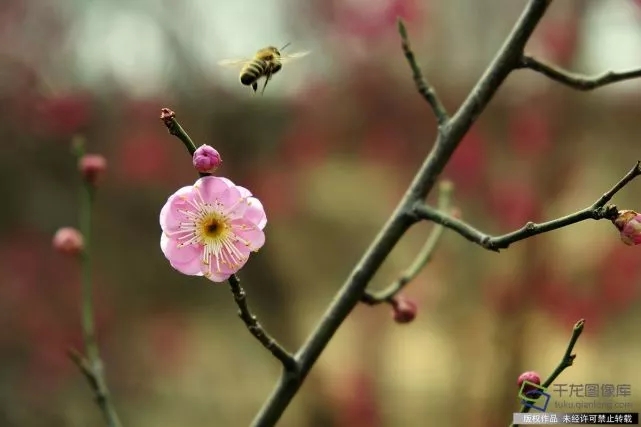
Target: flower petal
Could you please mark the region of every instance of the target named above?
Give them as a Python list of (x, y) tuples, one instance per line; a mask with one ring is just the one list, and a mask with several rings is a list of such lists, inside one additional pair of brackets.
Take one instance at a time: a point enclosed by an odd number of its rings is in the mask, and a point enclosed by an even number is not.
[(240, 192), (242, 197), (251, 197), (252, 195), (252, 194), (249, 190), (244, 187), (236, 185), (236, 187)]
[(172, 239), (163, 232), (161, 235), (160, 245), (163, 253), (168, 260), (172, 263), (184, 264), (192, 261), (202, 256), (202, 247), (191, 245), (180, 247), (178, 246), (179, 242), (175, 239)]
[[(209, 275), (228, 278), (230, 275), (235, 273), (243, 267), (249, 258), (249, 251), (243, 244), (243, 248), (236, 248), (233, 257), (229, 248), (223, 248), (219, 254), (211, 260), (211, 266), (201, 263), (201, 269), (207, 277)], [(229, 262), (233, 259), (233, 265)]]
[(249, 250), (254, 252), (260, 249), (265, 244), (265, 233), (257, 225), (245, 219), (241, 219), (237, 220), (231, 221), (231, 226), (234, 233), (242, 240), (240, 243), (249, 249)]
[(194, 195), (192, 186), (187, 186), (181, 188), (178, 190), (168, 198), (160, 213), (159, 218), (160, 225), (163, 231), (168, 232), (174, 232), (179, 230), (180, 224), (182, 222), (187, 221), (187, 217), (180, 211), (184, 210), (188, 210), (192, 207), (190, 203), (193, 199)]
[(233, 184), (228, 179), (214, 176), (206, 176), (197, 180), (194, 185), (197, 189), (204, 202), (213, 204), (215, 200), (220, 198), (223, 193), (229, 188), (233, 187)]
[(191, 261), (185, 263), (171, 262), (170, 260), (170, 265), (175, 269), (181, 273), (186, 275), (197, 276), (203, 276), (202, 268), (202, 264), (200, 258), (196, 257)]
[(249, 206), (244, 214), (244, 218), (250, 221), (258, 226), (262, 231), (267, 223), (266, 213), (262, 204), (256, 197), (251, 197), (247, 199)]
[(213, 282), (219, 283), (224, 282), (230, 278), (231, 274), (225, 274), (212, 272), (211, 274), (205, 274), (205, 277)]
[(237, 187), (232, 187), (225, 191), (219, 200), (222, 202), (223, 206), (222, 214), (227, 216), (233, 219), (242, 217), (248, 206), (245, 198), (243, 198), (239, 191)]

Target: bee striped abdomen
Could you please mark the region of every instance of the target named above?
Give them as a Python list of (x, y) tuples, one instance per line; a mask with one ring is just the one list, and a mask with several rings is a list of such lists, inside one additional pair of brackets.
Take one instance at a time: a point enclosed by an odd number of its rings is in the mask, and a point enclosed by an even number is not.
[(240, 76), (240, 82), (244, 85), (248, 86), (254, 83), (261, 77), (265, 75), (268, 67), (268, 65), (266, 61), (259, 59), (257, 59), (245, 65), (241, 71)]

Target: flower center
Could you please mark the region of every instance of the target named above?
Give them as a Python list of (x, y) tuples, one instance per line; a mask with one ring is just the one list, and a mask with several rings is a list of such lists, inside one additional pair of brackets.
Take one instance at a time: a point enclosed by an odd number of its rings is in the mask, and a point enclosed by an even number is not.
[(225, 226), (218, 218), (211, 216), (213, 217), (206, 218), (203, 222), (202, 227), (204, 236), (208, 238), (215, 238), (219, 237), (224, 230)]

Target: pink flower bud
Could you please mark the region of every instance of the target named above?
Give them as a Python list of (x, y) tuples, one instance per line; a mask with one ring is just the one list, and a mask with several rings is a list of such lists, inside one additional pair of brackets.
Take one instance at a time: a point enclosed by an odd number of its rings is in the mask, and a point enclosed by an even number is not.
[(79, 168), (82, 175), (84, 179), (88, 182), (92, 184), (96, 184), (98, 180), (103, 174), (106, 169), (107, 165), (106, 159), (103, 156), (95, 154), (88, 154), (81, 157), (79, 161)]
[(412, 322), (415, 318), (417, 314), (417, 305), (412, 301), (404, 297), (400, 296), (393, 299), (391, 303), (393, 308), (393, 318), (395, 322), (403, 324)]
[(52, 243), (55, 250), (67, 255), (75, 255), (81, 252), (84, 246), (83, 236), (78, 230), (72, 227), (62, 227), (55, 234)]
[(621, 240), (627, 245), (636, 245), (641, 244), (641, 215), (633, 210), (619, 210), (617, 217), (612, 222), (620, 232)]
[[(530, 371), (522, 373), (518, 378), (517, 384), (520, 390), (526, 380), (527, 381), (534, 384), (539, 385), (541, 384), (541, 380), (539, 374), (534, 371)], [(539, 397), (538, 396), (539, 389), (531, 385), (527, 384), (523, 388), (523, 395), (533, 398)]]
[(202, 173), (209, 173), (214, 171), (222, 164), (222, 160), (220, 155), (217, 150), (212, 147), (208, 145), (202, 145), (195, 150), (193, 157), (193, 164), (196, 169), (197, 170)]

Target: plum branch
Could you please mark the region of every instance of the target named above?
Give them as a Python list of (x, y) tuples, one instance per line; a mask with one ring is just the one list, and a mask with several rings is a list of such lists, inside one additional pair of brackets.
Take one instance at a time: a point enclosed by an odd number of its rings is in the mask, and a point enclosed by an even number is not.
[[(81, 323), (84, 346), (84, 355), (75, 349), (69, 349), (67, 355), (76, 365), (87, 380), (94, 393), (96, 401), (109, 427), (121, 427), (121, 423), (111, 398), (104, 372), (104, 365), (101, 359), (95, 331), (93, 299), (92, 252), (92, 241), (91, 236), (93, 207), (96, 189), (93, 182), (83, 178), (80, 207), (80, 231), (83, 237), (84, 245), (80, 260), (82, 277), (81, 298)], [(77, 141), (74, 145), (74, 152), (79, 162), (85, 153), (83, 141)]]
[[(362, 302), (369, 305), (377, 305), (385, 302), (392, 303), (395, 296), (419, 274), (431, 259), (439, 243), (445, 227), (441, 224), (436, 223), (426, 242), (410, 266), (402, 273), (400, 277), (386, 288), (376, 293), (365, 291), (362, 298)], [(444, 181), (439, 184), (439, 201), (438, 206), (441, 211), (447, 211), (450, 205), (453, 188), (452, 182)]]
[(589, 219), (596, 220), (607, 219), (612, 220), (617, 217), (618, 211), (616, 205), (607, 205), (614, 195), (641, 174), (641, 163), (637, 162), (633, 168), (609, 190), (591, 205), (572, 214), (553, 220), (541, 223), (528, 222), (522, 227), (512, 232), (498, 236), (492, 236), (482, 232), (463, 221), (455, 218), (422, 202), (418, 202), (413, 209), (417, 219), (429, 220), (455, 231), (468, 240), (479, 245), (488, 250), (499, 252), (499, 250), (508, 248), (511, 244), (533, 236), (562, 228)]
[(525, 55), (521, 58), (521, 62), (518, 67), (524, 69), (529, 69), (542, 74), (551, 79), (577, 90), (584, 91), (588, 91), (614, 83), (641, 77), (641, 68), (620, 72), (609, 71), (596, 76), (587, 76), (570, 72), (553, 65), (548, 64), (531, 56)]
[[(290, 353), (275, 339), (270, 335), (258, 321), (256, 316), (252, 312), (249, 307), (245, 290), (241, 287), (239, 278), (233, 273), (228, 280), (234, 300), (239, 310), (238, 314), (250, 333), (276, 358), (281, 362), (285, 371), (288, 375), (298, 371), (298, 363)], [(176, 119), (175, 112), (167, 108), (162, 108), (160, 117), (167, 128), (170, 134), (178, 138), (185, 146), (189, 154), (193, 155), (197, 148), (191, 138)], [(211, 175), (208, 173), (200, 173), (201, 177)]]
[(232, 275), (228, 281), (235, 301), (239, 309), (238, 315), (242, 319), (250, 333), (283, 364), (285, 371), (295, 372), (298, 368), (297, 362), (290, 353), (285, 350), (276, 340), (269, 335), (258, 321), (256, 316), (252, 313), (248, 305), (245, 291), (240, 285), (240, 281), (236, 275)]
[[(354, 268), (305, 342), (295, 355), (300, 369), (299, 374), (294, 377), (283, 375), (267, 400), (252, 422), (252, 427), (270, 427), (275, 425), (298, 391), (307, 375), (337, 330), (361, 299), (368, 284), (389, 254), (407, 231), (416, 221), (413, 211), (416, 203), (426, 198), (464, 136), (491, 100), (508, 75), (519, 66), (525, 45), (550, 4), (552, 0), (530, 0), (500, 50), (453, 117), (441, 126), (436, 141), (395, 210), (379, 232)], [(399, 24), (399, 31), (405, 27)]]
[(400, 34), (402, 43), (402, 49), (413, 73), (413, 78), (418, 91), (431, 107), (435, 116), (436, 116), (439, 127), (446, 125), (450, 118), (446, 109), (440, 100), (433, 86), (428, 83), (423, 74), (417, 62), (414, 54), (411, 48), (407, 31), (405, 25), (402, 20), (398, 20), (398, 30)]

